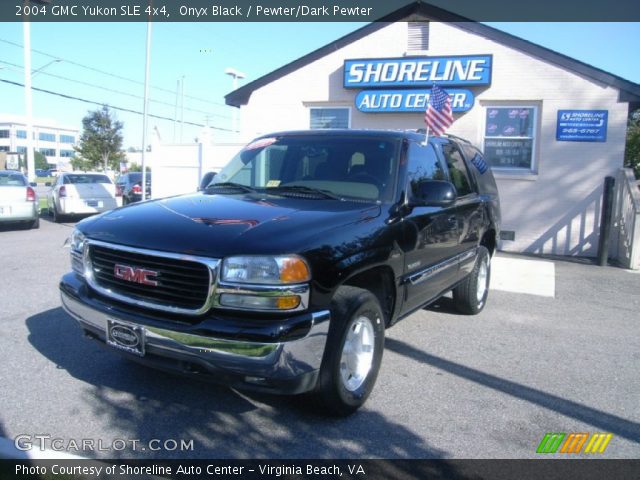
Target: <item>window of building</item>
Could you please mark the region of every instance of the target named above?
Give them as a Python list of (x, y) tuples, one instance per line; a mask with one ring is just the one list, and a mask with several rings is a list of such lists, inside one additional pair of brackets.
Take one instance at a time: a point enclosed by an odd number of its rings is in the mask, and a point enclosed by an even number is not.
[(350, 128), (350, 109), (346, 107), (315, 107), (310, 109), (310, 129)]
[(407, 51), (424, 51), (429, 49), (429, 22), (408, 22), (408, 28)]
[(7, 152), (9, 152), (10, 147), (8, 146), (0, 146), (0, 151)]
[(69, 135), (62, 135), (61, 133), (60, 138), (60, 142), (63, 143), (71, 144), (75, 143), (75, 136)]
[(25, 139), (27, 138), (27, 134), (26, 130), (16, 130), (16, 137), (20, 139)]
[(26, 146), (17, 146), (16, 151), (20, 154), (26, 154), (27, 148)]
[(485, 158), (493, 168), (510, 169), (533, 171), (535, 167), (534, 163), (534, 150), (536, 133), (537, 106), (515, 106), (511, 107), (499, 106), (487, 106), (485, 110), (485, 122), (483, 140)]
[(458, 196), (464, 196), (473, 192), (469, 175), (461, 153), (455, 145), (451, 144), (445, 144), (441, 146), (443, 154), (448, 167), (450, 180), (456, 188)]
[(0, 138), (9, 138), (10, 131), (8, 130), (0, 130)]
[(47, 148), (40, 148), (39, 151), (41, 153), (47, 157), (55, 157), (56, 155), (56, 151), (55, 149)]
[(65, 150), (61, 149), (59, 153), (60, 158), (61, 157), (68, 158), (74, 157), (75, 153), (73, 150)]
[(56, 141), (56, 137), (55, 134), (51, 133), (40, 132), (38, 138), (42, 141), (54, 142)]

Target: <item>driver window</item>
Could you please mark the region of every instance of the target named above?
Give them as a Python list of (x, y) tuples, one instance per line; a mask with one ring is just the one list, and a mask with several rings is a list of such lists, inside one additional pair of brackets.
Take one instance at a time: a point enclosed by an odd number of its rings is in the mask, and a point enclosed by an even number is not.
[(411, 142), (409, 146), (408, 154), (407, 177), (409, 185), (409, 194), (413, 197), (416, 193), (418, 184), (422, 181), (427, 180), (446, 180), (444, 171), (431, 145), (424, 146), (415, 142)]

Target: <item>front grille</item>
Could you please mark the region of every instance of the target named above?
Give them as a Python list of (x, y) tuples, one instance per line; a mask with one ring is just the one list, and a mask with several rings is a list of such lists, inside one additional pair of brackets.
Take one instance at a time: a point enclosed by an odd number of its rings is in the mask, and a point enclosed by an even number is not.
[[(102, 293), (133, 303), (141, 303), (163, 310), (172, 310), (181, 309), (194, 312), (205, 307), (210, 290), (211, 276), (209, 267), (202, 262), (162, 256), (158, 254), (150, 254), (113, 248), (103, 245), (89, 244), (89, 251), (93, 283), (102, 289)], [(149, 270), (158, 273), (152, 277), (157, 283), (156, 287), (118, 278), (113, 273), (116, 264), (139, 269)]]

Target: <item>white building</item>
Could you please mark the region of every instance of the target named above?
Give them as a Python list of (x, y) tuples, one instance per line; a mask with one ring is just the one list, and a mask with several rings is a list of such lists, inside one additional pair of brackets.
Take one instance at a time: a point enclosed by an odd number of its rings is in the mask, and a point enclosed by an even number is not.
[(424, 129), (424, 111), (431, 86), (436, 83), (453, 96), (455, 122), (448, 132), (468, 139), (486, 153), (498, 183), (502, 206), (503, 250), (523, 252), (594, 256), (597, 252), (603, 180), (606, 175), (614, 176), (623, 164), (628, 109), (640, 106), (640, 85), (480, 23), (440, 21), (447, 12), (417, 2), (390, 15), (387, 22), (372, 23), (227, 94), (226, 104), (240, 108), (241, 134), (246, 138), (280, 130), (319, 128)]
[[(48, 163), (53, 167), (65, 170), (70, 168), (69, 161), (75, 154), (73, 147), (79, 140), (79, 129), (71, 127), (58, 125), (55, 121), (47, 119), (34, 119), (33, 126), (34, 150), (44, 154)], [(25, 117), (13, 115), (0, 114), (0, 151), (11, 152), (16, 152), (24, 155), (27, 148), (27, 142), (26, 121)]]

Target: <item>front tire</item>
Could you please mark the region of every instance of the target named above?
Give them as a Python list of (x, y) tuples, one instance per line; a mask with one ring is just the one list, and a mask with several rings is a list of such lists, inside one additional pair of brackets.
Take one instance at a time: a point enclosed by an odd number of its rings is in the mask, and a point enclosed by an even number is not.
[(333, 300), (331, 311), (332, 315), (328, 338), (318, 380), (314, 394), (324, 411), (332, 415), (343, 416), (351, 414), (364, 404), (375, 384), (381, 363), (384, 347), (384, 317), (378, 299), (370, 292), (360, 288), (345, 286), (340, 287)]
[(475, 315), (482, 311), (485, 305), (488, 296), (490, 280), (490, 256), (488, 250), (483, 246), (479, 246), (477, 253), (476, 262), (472, 271), (460, 284), (453, 289), (453, 298), (456, 309), (462, 313), (470, 315)]

